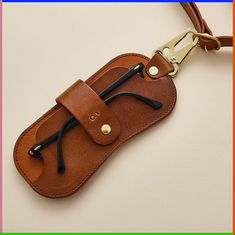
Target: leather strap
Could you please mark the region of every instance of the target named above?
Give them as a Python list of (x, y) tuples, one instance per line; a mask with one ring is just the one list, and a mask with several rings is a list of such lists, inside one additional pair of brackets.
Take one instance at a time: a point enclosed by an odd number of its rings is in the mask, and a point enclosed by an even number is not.
[[(208, 33), (209, 35), (213, 35), (212, 31), (211, 31), (206, 22), (202, 17), (200, 12), (198, 8), (195, 3), (191, 2), (182, 2), (180, 3), (188, 15), (192, 22), (196, 30), (200, 33)], [(216, 49), (218, 45), (216, 41), (211, 39), (208, 39), (201, 37), (199, 42), (200, 46), (204, 49), (211, 50)], [(232, 47), (233, 45), (233, 37), (231, 36), (219, 36), (217, 37), (221, 44), (221, 47)]]
[[(149, 77), (150, 81), (152, 79), (157, 79), (166, 75), (173, 71), (174, 69), (173, 65), (167, 61), (166, 60), (160, 53), (156, 53), (151, 59), (147, 65), (145, 67), (145, 71), (151, 79)], [(151, 67), (154, 67), (158, 69), (156, 73), (157, 74), (151, 73)], [(148, 76), (146, 79), (148, 80)]]
[[(70, 87), (55, 100), (65, 107), (80, 123), (86, 131), (96, 143), (103, 145), (111, 144), (113, 142), (119, 137), (120, 131), (120, 125), (118, 120), (109, 108), (97, 94), (94, 90), (81, 80), (79, 80)], [(106, 134), (102, 133), (102, 127), (107, 124), (111, 129), (110, 133)]]

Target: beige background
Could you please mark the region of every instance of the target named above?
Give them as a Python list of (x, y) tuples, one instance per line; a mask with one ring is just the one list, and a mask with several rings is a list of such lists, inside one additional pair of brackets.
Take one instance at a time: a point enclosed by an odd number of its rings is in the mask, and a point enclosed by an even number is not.
[[(178, 91), (178, 101), (174, 112), (165, 120), (128, 143), (116, 152), (84, 187), (81, 191), (68, 198), (60, 200), (53, 200), (42, 197), (35, 193), (21, 178), (13, 165), (12, 154), (14, 144), (18, 136), (24, 129), (53, 105), (55, 97), (79, 78), (86, 79), (109, 60), (119, 54), (129, 52), (138, 52), (150, 56), (153, 50), (186, 28), (191, 27), (191, 23), (178, 3), (125, 4), (23, 4), (3, 3), (3, 75), (4, 121), (3, 125), (4, 201), (4, 231), (155, 231), (195, 231), (231, 231), (232, 205), (232, 164), (231, 129), (232, 104), (231, 100), (232, 82), (232, 56), (231, 49), (224, 49), (219, 52), (211, 52), (207, 54), (198, 48), (184, 63), (175, 81)], [(198, 5), (215, 34), (232, 34), (232, 3), (205, 3)]]

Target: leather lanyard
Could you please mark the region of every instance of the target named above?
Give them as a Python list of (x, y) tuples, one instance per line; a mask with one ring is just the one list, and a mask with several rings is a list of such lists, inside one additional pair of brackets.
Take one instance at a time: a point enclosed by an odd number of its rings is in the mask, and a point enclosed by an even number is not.
[[(194, 48), (198, 45), (206, 51), (213, 50), (218, 50), (222, 47), (233, 47), (233, 36), (214, 36), (211, 31), (206, 22), (202, 17), (198, 8), (195, 3), (183, 2), (181, 4), (191, 20), (195, 28), (196, 29), (187, 29), (154, 51), (153, 58), (154, 58), (156, 54), (160, 54), (169, 64), (169, 65), (173, 67), (173, 71), (167, 72), (171, 77), (175, 77), (178, 73), (179, 67), (182, 62), (190, 52)], [(177, 50), (176, 46), (188, 35), (192, 35), (192, 41), (181, 48)], [(169, 50), (165, 53), (165, 49)]]
[[(205, 20), (203, 19), (199, 10), (195, 3), (191, 2), (182, 2), (180, 3), (188, 15), (198, 33), (199, 39), (200, 37), (199, 43), (200, 47), (201, 47), (206, 50), (210, 50), (217, 49), (218, 47), (218, 42), (214, 39), (212, 38), (216, 38), (220, 43), (219, 47), (229, 47), (233, 46), (233, 37), (231, 36), (218, 36), (214, 37), (212, 33)], [(207, 34), (209, 35), (207, 37), (206, 33)], [(213, 37), (211, 37), (209, 36), (213, 36)]]

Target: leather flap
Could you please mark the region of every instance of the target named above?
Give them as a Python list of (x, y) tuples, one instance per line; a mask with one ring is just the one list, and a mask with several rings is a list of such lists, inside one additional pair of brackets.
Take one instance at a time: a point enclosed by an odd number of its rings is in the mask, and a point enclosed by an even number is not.
[(94, 90), (81, 80), (79, 80), (70, 87), (55, 100), (65, 107), (80, 123), (86, 131), (96, 143), (103, 145), (111, 144), (117, 139), (120, 133), (120, 125), (118, 120), (109, 108), (97, 94)]

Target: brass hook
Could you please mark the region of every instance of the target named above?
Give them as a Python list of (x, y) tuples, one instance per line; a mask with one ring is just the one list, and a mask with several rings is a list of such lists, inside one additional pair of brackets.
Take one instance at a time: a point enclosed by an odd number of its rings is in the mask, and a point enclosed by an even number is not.
[[(173, 66), (174, 67), (174, 71), (168, 74), (172, 77), (175, 77), (179, 69), (179, 66), (193, 48), (197, 45), (199, 41), (199, 37), (195, 34), (198, 32), (194, 29), (187, 29), (180, 34), (175, 37), (165, 44), (157, 49), (154, 53), (156, 53), (160, 52), (166, 60), (170, 62)], [(175, 50), (175, 48), (189, 33), (191, 33), (195, 36), (192, 41), (184, 46), (180, 49), (179, 50)], [(165, 48), (169, 49), (169, 52), (166, 56), (163, 52)]]

